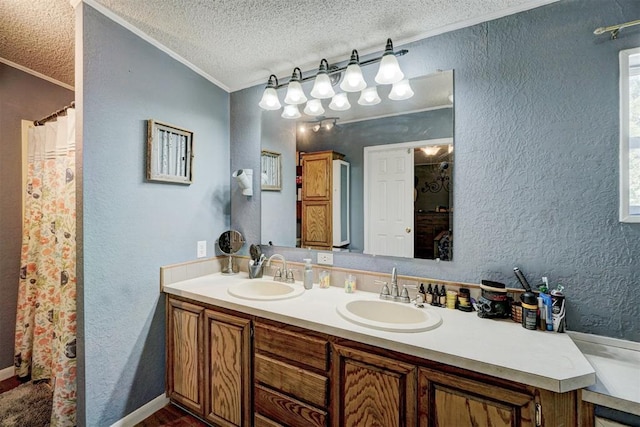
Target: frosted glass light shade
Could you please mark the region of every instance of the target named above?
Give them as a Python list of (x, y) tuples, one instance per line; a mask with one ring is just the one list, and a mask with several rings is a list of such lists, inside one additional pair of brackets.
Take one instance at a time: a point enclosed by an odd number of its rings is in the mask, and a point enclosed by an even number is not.
[(351, 107), (346, 93), (338, 93), (333, 97), (331, 102), (329, 108), (335, 111), (343, 111), (347, 110)]
[(292, 105), (285, 105), (283, 112), (280, 116), (286, 119), (296, 119), (301, 117), (301, 114), (298, 109), (298, 106), (294, 104), (290, 104)]
[(391, 92), (389, 94), (389, 99), (394, 100), (405, 100), (411, 98), (414, 94), (414, 93), (407, 79), (405, 79), (393, 84)]
[(392, 53), (388, 53), (383, 55), (377, 75), (375, 77), (375, 81), (379, 84), (392, 84), (398, 82), (404, 78), (404, 75), (399, 66), (396, 56)]
[(357, 64), (350, 64), (345, 71), (345, 75), (341, 83), (340, 87), (343, 91), (348, 92), (357, 92), (362, 90), (366, 88), (366, 83), (362, 74), (361, 67)]
[(361, 94), (358, 101), (358, 104), (365, 106), (375, 105), (381, 102), (381, 99), (378, 94), (377, 89), (374, 85), (373, 87), (369, 87), (362, 90)]
[(259, 103), (260, 107), (266, 110), (277, 110), (281, 108), (281, 105), (275, 88), (267, 87), (264, 92), (261, 100)]
[(286, 96), (284, 102), (287, 104), (296, 105), (305, 103), (307, 101), (307, 97), (305, 95), (300, 82), (298, 81), (291, 81), (288, 85)]
[(310, 116), (317, 116), (321, 115), (325, 113), (325, 109), (324, 109), (320, 100), (318, 99), (312, 99), (307, 102), (307, 103), (304, 109), (304, 113)]
[(310, 93), (311, 96), (318, 99), (325, 99), (333, 97), (335, 93), (331, 83), (330, 78), (327, 73), (318, 73), (315, 79), (314, 85)]

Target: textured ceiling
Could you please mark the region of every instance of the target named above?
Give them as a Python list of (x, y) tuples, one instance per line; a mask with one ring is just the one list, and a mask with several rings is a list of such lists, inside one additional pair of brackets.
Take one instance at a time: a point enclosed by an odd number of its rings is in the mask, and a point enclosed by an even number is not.
[(74, 11), (68, 0), (0, 0), (0, 57), (54, 79), (72, 86), (74, 81)]
[[(406, 0), (400, 1), (378, 0), (302, 0), (296, 2), (281, 0), (85, 0), (87, 4), (102, 6), (159, 42), (201, 70), (226, 89), (232, 91), (263, 82), (272, 73), (286, 77), (296, 65), (304, 69), (314, 69), (322, 58), (337, 61), (345, 60), (352, 49), (357, 48), (362, 55), (382, 50), (387, 37), (394, 39), (395, 44), (418, 39), (456, 27), (475, 23), (539, 6), (556, 0)], [(68, 84), (73, 84), (73, 10), (68, 0), (0, 0), (0, 57), (16, 63)]]

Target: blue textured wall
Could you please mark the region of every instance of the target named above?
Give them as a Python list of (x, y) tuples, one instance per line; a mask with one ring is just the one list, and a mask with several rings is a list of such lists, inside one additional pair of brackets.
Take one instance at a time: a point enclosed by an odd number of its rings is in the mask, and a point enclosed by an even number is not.
[[(85, 4), (80, 4), (83, 9), (83, 58), (82, 89), (84, 98), (83, 119), (82, 225), (84, 233), (81, 257), (84, 276), (80, 283), (81, 349), (83, 358), (80, 362), (80, 425), (97, 426), (110, 425), (164, 392), (165, 342), (165, 312), (164, 301), (159, 291), (159, 266), (196, 259), (196, 241), (206, 239), (210, 256), (218, 235), (230, 225), (229, 110), (229, 94), (214, 85)], [(190, 186), (145, 181), (146, 119), (155, 119), (194, 131), (194, 182)]]
[(20, 266), (22, 234), (22, 201), (21, 120), (38, 120), (67, 105), (74, 99), (74, 92), (4, 64), (0, 62), (0, 148), (3, 152), (0, 156), (0, 296), (0, 353), (0, 370), (13, 366), (15, 327), (18, 287), (18, 277)]
[[(454, 69), (455, 120), (454, 262), (441, 262), (364, 256), (356, 254), (334, 254), (335, 266), (387, 272), (397, 265), (399, 273), (476, 283), (489, 278), (519, 287), (511, 269), (518, 265), (533, 284), (544, 275), (566, 287), (569, 329), (639, 341), (640, 225), (618, 223), (618, 51), (640, 45), (640, 29), (624, 29), (616, 41), (592, 33), (596, 27), (635, 20), (640, 14), (640, 1), (564, 0), (554, 4), (405, 45), (410, 51), (400, 62), (409, 77), (446, 69)], [(233, 111), (256, 110), (261, 90), (257, 88), (253, 97), (243, 97), (243, 105), (233, 105)], [(306, 251), (276, 248), (294, 261), (307, 256)], [(252, 141), (242, 152), (259, 151), (259, 144)], [(245, 128), (259, 129), (260, 120), (244, 123)], [(257, 224), (260, 216), (256, 216), (244, 222)]]
[(242, 233), (247, 243), (239, 253), (247, 255), (249, 244), (260, 242), (261, 229), (260, 220), (261, 193), (260, 188), (260, 137), (261, 131), (260, 120), (260, 108), (247, 108), (257, 98), (256, 105), (260, 98), (263, 88), (255, 87), (232, 93), (230, 97), (231, 108), (230, 129), (230, 135), (231, 171), (247, 168), (253, 169), (253, 196), (244, 196), (236, 182), (230, 176), (231, 182), (231, 227)]
[(296, 240), (296, 169), (290, 165), (295, 165), (296, 145), (296, 130), (295, 121), (280, 119), (281, 110), (262, 113), (261, 120), (261, 149), (281, 153), (282, 177), (282, 187), (280, 191), (266, 191), (262, 193), (261, 210), (261, 236), (258, 242), (266, 244), (270, 242), (277, 246), (296, 246)]

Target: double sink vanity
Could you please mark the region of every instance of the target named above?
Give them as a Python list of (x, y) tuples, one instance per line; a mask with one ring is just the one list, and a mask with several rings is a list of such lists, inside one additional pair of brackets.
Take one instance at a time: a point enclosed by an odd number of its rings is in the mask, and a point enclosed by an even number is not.
[(433, 307), (417, 308), (413, 305), (381, 300), (376, 292), (345, 293), (341, 287), (304, 289), (301, 283), (274, 282), (268, 278), (250, 280), (246, 272), (231, 276), (216, 273), (204, 263), (188, 264), (181, 275), (163, 270), (161, 282), (167, 301), (167, 392), (170, 399), (214, 425), (229, 426), (454, 426), (461, 425), (524, 426), (565, 426), (588, 425), (587, 418), (594, 415), (582, 411), (580, 390), (596, 382), (595, 371), (568, 335), (527, 330), (510, 320), (498, 321), (482, 319), (472, 313)]

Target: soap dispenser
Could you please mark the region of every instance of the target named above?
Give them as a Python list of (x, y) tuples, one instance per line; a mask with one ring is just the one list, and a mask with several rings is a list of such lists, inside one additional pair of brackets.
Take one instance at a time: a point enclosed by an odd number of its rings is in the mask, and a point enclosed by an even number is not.
[(304, 259), (305, 263), (303, 275), (303, 284), (305, 289), (312, 289), (313, 285), (313, 272), (311, 263), (311, 259)]

